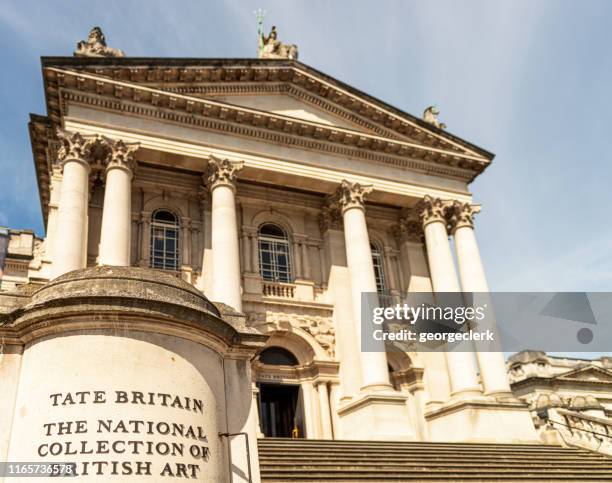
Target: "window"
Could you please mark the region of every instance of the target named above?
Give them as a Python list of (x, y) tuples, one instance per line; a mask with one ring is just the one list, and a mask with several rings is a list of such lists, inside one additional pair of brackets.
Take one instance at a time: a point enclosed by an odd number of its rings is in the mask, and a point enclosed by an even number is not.
[(290, 246), (287, 235), (283, 229), (273, 224), (263, 224), (259, 230), (259, 249), (260, 271), (262, 278), (267, 281), (284, 282), (292, 282), (290, 258)]
[(387, 290), (385, 277), (383, 263), (383, 256), (381, 251), (376, 244), (371, 244), (371, 250), (374, 269), (376, 282), (377, 291), (379, 295), (387, 295)]
[(292, 353), (285, 349), (280, 347), (270, 347), (265, 349), (260, 353), (259, 358), (260, 362), (270, 365), (297, 366), (298, 362), (296, 358)]
[(154, 212), (152, 216), (151, 227), (150, 254), (150, 267), (165, 270), (179, 271), (179, 224), (176, 215), (167, 210), (161, 209)]

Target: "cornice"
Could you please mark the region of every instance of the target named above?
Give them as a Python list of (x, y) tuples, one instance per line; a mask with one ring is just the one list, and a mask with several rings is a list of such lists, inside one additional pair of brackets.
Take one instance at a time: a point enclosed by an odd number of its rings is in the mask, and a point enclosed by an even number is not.
[[(393, 130), (382, 127), (366, 118), (325, 99), (312, 94), (306, 90), (288, 82), (276, 82), (267, 84), (253, 83), (241, 83), (189, 84), (182, 86), (164, 88), (164, 90), (195, 96), (209, 96), (259, 94), (269, 95), (274, 94), (283, 94), (291, 96), (307, 104), (325, 111), (376, 134), (393, 139), (412, 140), (408, 135), (402, 136)], [(442, 147), (432, 142), (432, 147)], [(411, 141), (418, 141), (416, 138)]]
[[(270, 66), (249, 67), (244, 73), (240, 69), (224, 68), (218, 70), (214, 67), (166, 70), (145, 68), (141, 65), (129, 68), (114, 66), (99, 66), (95, 68), (88, 64), (80, 71), (46, 67), (44, 73), (49, 118), (32, 116), (30, 131), (43, 214), (46, 223), (49, 202), (50, 166), (53, 156), (54, 128), (61, 126), (67, 102), (120, 112), (128, 115), (156, 119), (245, 137), (261, 139), (268, 142), (383, 163), (423, 173), (470, 182), (487, 167), (492, 156), (488, 159), (481, 154), (465, 153), (455, 145), (448, 150), (438, 147), (445, 144), (428, 129), (416, 131), (400, 120), (384, 121), (380, 113), (375, 116), (376, 122), (369, 120), (370, 108), (358, 108), (356, 99), (339, 107), (338, 98), (345, 99), (341, 93), (327, 94), (330, 101), (312, 93), (312, 76), (307, 80), (295, 66), (275, 63), (274, 67)], [(224, 89), (251, 89), (256, 85), (260, 89), (284, 90), (307, 102), (320, 107), (374, 132), (375, 134), (304, 120), (179, 93), (180, 87), (167, 86), (163, 91), (132, 82), (139, 81), (150, 83), (158, 80), (191, 82), (189, 89), (198, 90), (192, 83), (200, 78), (217, 81), (241, 80), (244, 84), (235, 83), (217, 84)], [(422, 139), (417, 143), (401, 139), (395, 131), (405, 137), (418, 131)], [(389, 128), (380, 128), (382, 121), (387, 122)], [(128, 77), (131, 83), (117, 80)], [(202, 90), (211, 86), (199, 85)], [(429, 139), (431, 146), (423, 145)], [(264, 78), (266, 83), (258, 84)], [(346, 106), (354, 106), (353, 111)]]
[[(180, 113), (186, 113), (190, 117), (200, 117), (235, 123), (264, 130), (350, 146), (365, 150), (421, 159), (433, 164), (462, 168), (469, 172), (472, 177), (482, 171), (489, 162), (483, 157), (469, 153), (464, 153), (381, 136), (351, 129), (292, 117), (204, 98), (190, 96), (132, 83), (117, 81), (99, 76), (52, 68), (47, 68), (45, 72), (49, 108), (49, 116), (53, 122), (60, 124), (67, 95), (69, 100), (76, 101), (95, 94), (101, 107), (120, 109), (119, 104), (125, 104), (131, 101), (136, 105), (153, 107), (157, 110), (167, 110)], [(137, 107), (132, 107), (132, 111), (137, 111)]]
[(52, 165), (55, 155), (50, 152), (50, 143), (54, 136), (50, 119), (48, 117), (31, 114), (28, 126), (30, 135), (31, 147), (33, 155), (41, 207), (45, 228), (47, 225), (47, 221), (50, 199), (50, 185), (52, 173)]
[(526, 378), (509, 383), (513, 391), (518, 389), (529, 388), (533, 386), (551, 388), (572, 388), (578, 386), (584, 387), (601, 386), (610, 386), (610, 381), (587, 380), (579, 379), (558, 379), (550, 377), (536, 376), (530, 376)]
[(436, 148), (431, 148), (347, 129), (232, 105), (211, 100), (191, 97), (113, 81), (66, 71), (54, 71), (57, 87), (47, 91), (52, 95), (49, 104), (56, 107), (52, 108), (49, 116), (53, 124), (60, 124), (65, 112), (67, 102), (122, 112), (131, 115), (160, 119), (248, 137), (254, 137), (284, 145), (290, 145), (347, 156), (382, 162), (426, 173), (469, 181), (487, 166), (482, 160), (460, 153), (452, 153)]
[(417, 117), (411, 115), (300, 62), (291, 60), (168, 58), (104, 58), (42, 57), (43, 70), (50, 67), (61, 67), (78, 71), (94, 73), (111, 79), (159, 86), (164, 91), (196, 84), (244, 83), (255, 82), (259, 84), (287, 82), (300, 87), (318, 97), (366, 118), (378, 125), (396, 132), (402, 136), (414, 139), (420, 139), (423, 144), (443, 143), (445, 148), (472, 153), (489, 162), (494, 158), (493, 154), (448, 132), (437, 128)]
[[(356, 136), (348, 131), (337, 128), (314, 126), (308, 122), (296, 122), (292, 120), (286, 122), (287, 131), (279, 129), (272, 114), (266, 119), (255, 117), (250, 118), (250, 125), (242, 123), (246, 116), (239, 120), (241, 108), (236, 110), (233, 122), (228, 116), (228, 112), (203, 111), (200, 115), (176, 107), (161, 109), (154, 105), (148, 106), (143, 103), (135, 105), (112, 99), (102, 98), (84, 93), (65, 90), (62, 99), (77, 104), (121, 112), (130, 115), (161, 120), (182, 125), (187, 125), (243, 137), (255, 138), (281, 145), (320, 151), (342, 156), (384, 163), (419, 172), (457, 179), (468, 182), (474, 178), (475, 171), (468, 168), (481, 163), (460, 155), (452, 156), (439, 151), (425, 150), (418, 146), (411, 146), (406, 143), (388, 141), (363, 134)], [(370, 151), (358, 144), (369, 139), (374, 146)]]

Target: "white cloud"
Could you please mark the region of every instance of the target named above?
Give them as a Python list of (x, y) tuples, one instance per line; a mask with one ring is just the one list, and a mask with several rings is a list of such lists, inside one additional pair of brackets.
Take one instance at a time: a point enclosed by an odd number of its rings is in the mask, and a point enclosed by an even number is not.
[(495, 289), (499, 291), (540, 291), (544, 292), (561, 291), (609, 291), (612, 286), (612, 270), (608, 261), (612, 258), (612, 232), (608, 232), (600, 237), (591, 240), (585, 239), (572, 250), (558, 258), (546, 259), (536, 258), (526, 259), (521, 267), (515, 271), (508, 270), (509, 278), (503, 278)]

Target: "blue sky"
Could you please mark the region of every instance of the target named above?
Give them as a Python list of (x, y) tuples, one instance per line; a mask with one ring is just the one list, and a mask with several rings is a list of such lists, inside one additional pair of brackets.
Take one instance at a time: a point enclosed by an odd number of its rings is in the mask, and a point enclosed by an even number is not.
[(493, 164), (471, 187), (476, 201), (484, 204), (477, 222), (477, 234), (492, 290), (609, 291), (612, 286), (612, 226), (610, 222), (612, 167), (612, 125), (612, 57), (608, 51), (612, 42), (612, 1), (527, 0), (497, 1), (286, 1), (114, 1), (86, 2), (69, 1), (37, 2), (4, 0), (0, 9), (0, 56), (3, 67), (0, 86), (0, 225), (43, 231), (27, 129), (28, 114), (45, 113), (39, 57), (43, 55), (71, 55), (77, 41), (85, 38), (92, 25), (102, 26), (110, 46), (121, 48), (130, 56), (241, 57), (256, 55), (256, 26), (253, 12), (257, 7), (267, 10), (266, 26), (277, 25), (280, 40), (298, 44), (303, 62), (418, 116), (426, 106), (435, 103), (450, 131), (497, 154)]

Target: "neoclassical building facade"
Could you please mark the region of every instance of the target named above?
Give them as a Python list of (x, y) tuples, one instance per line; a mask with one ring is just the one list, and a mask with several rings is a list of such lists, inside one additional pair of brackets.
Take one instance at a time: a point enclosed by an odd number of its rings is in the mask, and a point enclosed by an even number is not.
[[(359, 308), (362, 292), (377, 292), (381, 301), (395, 301), (409, 293), (486, 292), (488, 287), (474, 232), (474, 215), (479, 212), (468, 186), (492, 162), (493, 154), (446, 131), (429, 108), (426, 120), (405, 113), (293, 59), (170, 59), (125, 57), (105, 52), (67, 57), (42, 57), (47, 115), (32, 115), (29, 127), (46, 234), (43, 240), (26, 233), (12, 234), (30, 245), (29, 257), (22, 258), (20, 275), (3, 282), (2, 288), (30, 293), (80, 270), (88, 269), (120, 267), (151, 269), (168, 274), (245, 320), (246, 330), (265, 335), (265, 342), (249, 356), (251, 392), (248, 402), (258, 436), (318, 439), (391, 439), (420, 441), (537, 442), (527, 403), (512, 396), (502, 353), (471, 353), (361, 352)], [(9, 292), (1, 292), (7, 308), (15, 306)], [(19, 410), (6, 398), (6, 414)], [(5, 249), (3, 264), (12, 251)]]

